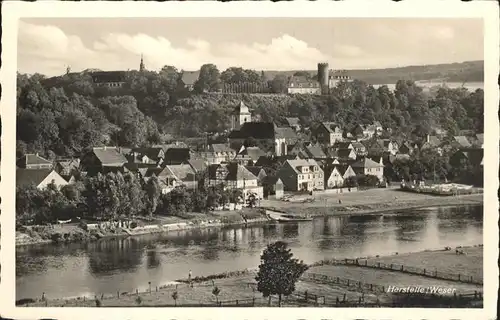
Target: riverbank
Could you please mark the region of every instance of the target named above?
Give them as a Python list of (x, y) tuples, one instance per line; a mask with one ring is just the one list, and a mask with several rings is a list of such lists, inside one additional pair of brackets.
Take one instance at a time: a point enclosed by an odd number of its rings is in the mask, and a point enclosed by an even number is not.
[[(304, 214), (304, 210), (311, 216), (376, 215), (386, 212), (433, 207), (483, 204), (483, 194), (463, 195), (452, 197), (444, 197), (414, 193), (410, 193), (392, 189), (372, 189), (368, 190), (341, 194), (316, 195), (314, 202), (302, 203), (287, 202), (279, 200), (261, 200), (261, 208), (272, 208), (292, 214)], [(107, 230), (96, 230), (86, 231), (75, 225), (64, 225), (51, 228), (42, 228), (38, 231), (32, 230), (16, 232), (16, 246), (36, 245), (40, 244), (94, 241), (102, 238), (136, 236), (149, 234), (170, 232), (206, 228), (215, 228), (267, 223), (268, 219), (262, 215), (259, 208), (250, 209), (246, 208), (240, 211), (228, 211), (204, 213), (193, 213), (187, 214), (183, 217), (159, 217), (152, 221), (145, 222), (145, 226), (134, 229), (123, 229), (119, 228)]]
[[(141, 288), (130, 288), (129, 292), (99, 293), (91, 296), (63, 299), (51, 299), (47, 296), (43, 299), (24, 299), (23, 306), (38, 307), (94, 307), (98, 305), (104, 307), (175, 306), (213, 306), (222, 301), (222, 306), (247, 306), (251, 301), (253, 306), (267, 306), (268, 301), (256, 290), (255, 269), (219, 275), (195, 278), (191, 287), (184, 278), (167, 284), (147, 283)], [(307, 292), (312, 297), (316, 296), (321, 298), (319, 302), (326, 302), (325, 306), (329, 306), (343, 300), (354, 302), (362, 300), (365, 304), (390, 303), (392, 296), (387, 290), (369, 290), (370, 286), (388, 288), (389, 286), (406, 287), (410, 286), (452, 288), (459, 295), (482, 291), (482, 286), (432, 278), (395, 271), (375, 270), (357, 266), (343, 266), (323, 265), (319, 262), (310, 268), (297, 284), (295, 294), (284, 301), (284, 306), (298, 306), (304, 304), (296, 297)], [(407, 265), (412, 263), (432, 269), (441, 269), (455, 270), (459, 268), (473, 273), (482, 268), (482, 259), (483, 253), (482, 246), (474, 246), (460, 249), (468, 254), (456, 255), (454, 251), (438, 250), (369, 258), (388, 263), (403, 263)], [(338, 284), (333, 281), (325, 281), (322, 277), (334, 279), (338, 277), (342, 280)], [(216, 285), (220, 292), (216, 299), (212, 292)], [(365, 289), (361, 291), (358, 287), (360, 278)], [(272, 305), (276, 306), (277, 300), (273, 298)], [(173, 298), (174, 292), (178, 293), (175, 301)]]

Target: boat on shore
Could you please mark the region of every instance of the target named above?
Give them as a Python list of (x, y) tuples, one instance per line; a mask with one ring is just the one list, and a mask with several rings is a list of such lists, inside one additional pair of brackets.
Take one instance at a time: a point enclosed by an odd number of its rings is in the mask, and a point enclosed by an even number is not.
[(267, 210), (266, 211), (266, 216), (267, 216), (269, 220), (277, 222), (288, 222), (307, 221), (312, 221), (313, 219), (312, 217), (289, 214), (282, 212)]

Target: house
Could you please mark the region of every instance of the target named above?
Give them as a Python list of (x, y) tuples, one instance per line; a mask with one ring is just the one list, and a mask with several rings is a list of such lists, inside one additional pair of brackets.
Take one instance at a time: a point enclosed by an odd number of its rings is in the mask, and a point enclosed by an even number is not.
[(379, 181), (383, 181), (384, 173), (384, 166), (377, 162), (376, 162), (366, 157), (362, 159), (358, 161), (357, 161), (351, 165), (352, 168), (357, 175), (373, 175), (378, 177)]
[(236, 150), (229, 147), (229, 145), (223, 144), (210, 144), (207, 152), (203, 153), (203, 155), (209, 164), (215, 164), (226, 163), (231, 161), (235, 158), (237, 154)]
[(470, 165), (474, 167), (478, 167), (483, 164), (484, 150), (481, 148), (462, 148), (455, 152), (450, 158), (450, 164), (454, 167), (459, 167), (467, 165)]
[(249, 165), (253, 166), (261, 156), (265, 156), (267, 154), (258, 147), (243, 147), (233, 160), (243, 165)]
[(412, 142), (407, 141), (403, 141), (405, 142), (402, 142), (400, 146), (399, 145), (398, 153), (402, 154), (406, 154), (408, 155), (413, 153), (414, 152), (414, 148), (411, 143)]
[(272, 152), (276, 155), (286, 155), (288, 149), (288, 145), (291, 145), (297, 142), (298, 138), (295, 132), (292, 128), (286, 127), (281, 128), (276, 126), (273, 122), (246, 122), (241, 126), (240, 130), (232, 130), (228, 138), (232, 148), (240, 149), (242, 145), (249, 146), (257, 146), (265, 152)]
[(62, 176), (71, 176), (76, 174), (79, 172), (80, 164), (80, 159), (76, 158), (74, 159), (64, 159), (56, 160), (54, 167), (54, 170)]
[(126, 71), (99, 71), (97, 72), (93, 72), (90, 74), (93, 82), (95, 85), (101, 87), (118, 88), (122, 87), (126, 81)]
[(116, 147), (96, 147), (89, 152), (84, 155), (81, 160), (81, 165), (82, 171), (86, 172), (90, 175), (94, 175), (98, 173), (117, 172), (123, 172), (128, 171), (123, 167), (128, 161), (124, 155), (120, 153)]
[(254, 166), (245, 166), (245, 168), (249, 171), (255, 176), (256, 176), (258, 181), (258, 185), (262, 185), (263, 180), (264, 180), (267, 175), (265, 171), (262, 167)]
[(289, 79), (287, 90), (288, 94), (321, 94), (321, 87), (318, 81), (316, 81), (304, 76), (294, 76)]
[(443, 143), (439, 137), (434, 135), (427, 135), (425, 141), (419, 146), (421, 147), (415, 146), (414, 148), (414, 152), (416, 148), (417, 149), (424, 150), (429, 149), (436, 150), (441, 156), (443, 152)]
[(208, 174), (207, 187), (221, 185), (227, 190), (241, 189), (243, 193), (243, 197), (246, 199), (250, 194), (254, 194), (259, 199), (263, 199), (263, 187), (258, 185), (258, 178), (243, 166), (235, 162), (227, 164), (213, 164), (208, 166)]
[(351, 143), (351, 144), (357, 156), (364, 156), (367, 154), (367, 150), (365, 146), (361, 142), (357, 141), (355, 141)]
[(162, 147), (152, 147), (150, 148), (136, 148), (132, 149), (128, 157), (129, 162), (134, 162), (132, 163), (138, 162), (148, 164), (161, 165), (165, 158), (165, 153)]
[(44, 190), (49, 184), (53, 183), (57, 188), (61, 188), (66, 185), (68, 185), (68, 181), (67, 181), (53, 169), (16, 169), (16, 187), (24, 187), (28, 186), (33, 185), (40, 190)]
[(376, 134), (380, 134), (383, 130), (383, 128), (378, 121), (373, 124), (369, 125), (358, 124), (351, 130), (351, 134), (355, 137), (361, 139), (369, 139), (376, 135)]
[(308, 159), (309, 158), (314, 159), (318, 161), (319, 160), (324, 160), (328, 158), (327, 154), (323, 151), (322, 147), (318, 144), (305, 143), (305, 151)]
[(334, 165), (332, 166), (328, 166), (325, 170), (325, 188), (329, 188), (342, 187), (344, 184), (345, 179), (356, 175), (354, 171), (350, 165)]
[(192, 168), (195, 172), (196, 175), (199, 175), (206, 171), (207, 165), (203, 159), (192, 159), (188, 161), (188, 163)]
[(343, 161), (354, 160), (358, 157), (353, 149), (338, 149), (336, 154), (336, 158), (340, 160), (338, 161)]
[(37, 153), (35, 154), (27, 154), (17, 160), (16, 163), (17, 167), (23, 169), (49, 169), (53, 168), (53, 163), (50, 161), (42, 157)]
[(379, 140), (369, 139), (371, 140), (366, 140), (362, 143), (366, 146), (367, 151), (367, 155), (372, 156), (385, 154), (383, 153), (386, 152), (387, 148), (384, 144), (384, 143)]
[(285, 120), (288, 126), (292, 128), (297, 132), (301, 130), (301, 127), (299, 118), (293, 117), (286, 117)]
[(169, 165), (182, 164), (188, 163), (189, 160), (194, 159), (194, 154), (189, 148), (177, 147), (173, 147), (168, 149), (165, 153), (165, 158), (164, 163)]
[(395, 155), (397, 152), (398, 154), (399, 147), (398, 143), (396, 141), (388, 139), (379, 139), (378, 142), (382, 147), (383, 148), (383, 152), (386, 152), (390, 154)]
[(182, 71), (182, 74), (179, 81), (181, 85), (182, 86), (188, 90), (191, 91), (194, 89), (194, 85), (198, 79), (199, 77), (199, 71)]
[(198, 187), (198, 183), (195, 170), (191, 166), (190, 164), (181, 164), (177, 165), (167, 165), (163, 171), (168, 171), (163, 174), (172, 179), (174, 186), (183, 186), (188, 189), (192, 189), (196, 190)]
[(234, 130), (239, 130), (244, 123), (248, 122), (252, 122), (252, 117), (250, 109), (242, 102), (244, 101), (240, 101), (240, 102), (235, 108), (231, 116), (231, 129)]
[(311, 159), (298, 159), (296, 160), (287, 160), (278, 171), (277, 175), (282, 181), (286, 190), (291, 191), (303, 191), (324, 190), (324, 182), (323, 171), (315, 160)]
[(306, 149), (303, 143), (297, 142), (296, 144), (288, 146), (287, 156), (288, 155), (293, 155), (303, 159), (308, 158), (308, 154), (306, 151)]
[(333, 145), (333, 149), (337, 149), (335, 150), (342, 149), (354, 149), (354, 146), (352, 142), (346, 141), (336, 141)]
[(472, 145), (466, 136), (455, 136), (453, 137), (452, 146), (459, 148), (468, 148), (472, 147)]
[(262, 181), (264, 196), (265, 199), (269, 198), (270, 196), (274, 196), (275, 199), (279, 199), (283, 198), (284, 194), (284, 187), (283, 183), (279, 177), (275, 176), (266, 176)]
[(331, 122), (321, 122), (313, 131), (313, 135), (319, 143), (330, 146), (334, 145), (335, 142), (343, 139), (343, 132), (341, 128), (338, 124)]

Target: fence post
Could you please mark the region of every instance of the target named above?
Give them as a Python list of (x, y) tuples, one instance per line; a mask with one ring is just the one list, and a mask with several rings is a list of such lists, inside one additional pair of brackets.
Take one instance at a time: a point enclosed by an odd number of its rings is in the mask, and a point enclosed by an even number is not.
[(423, 275), (426, 275), (426, 269), (424, 267), (423, 271)]
[(236, 305), (240, 304), (239, 303), (238, 299), (237, 301), (236, 299)]
[(340, 283), (340, 280), (338, 276), (336, 279), (337, 280), (337, 284)]
[(365, 266), (367, 266), (367, 260), (365, 260)]
[(393, 265), (393, 264), (390, 264), (390, 268), (392, 271)]
[(350, 281), (351, 280), (347, 279), (347, 285), (349, 288)]
[(136, 295), (138, 295), (138, 289), (136, 289)]
[(378, 262), (377, 265), (378, 268), (380, 268), (380, 262)]
[(340, 304), (339, 303), (339, 299), (337, 295), (336, 300), (336, 305)]
[(343, 300), (345, 303), (346, 299), (346, 293), (344, 293), (343, 296)]
[(359, 297), (358, 300), (358, 305), (362, 304), (361, 303), (361, 297)]
[(404, 271), (404, 265), (401, 265), (401, 271)]
[(253, 297), (252, 300), (252, 306), (256, 305), (255, 304), (255, 297)]
[(454, 292), (454, 300), (456, 300), (457, 296), (456, 297), (456, 292)]
[(117, 293), (117, 298), (120, 298), (120, 294), (118, 290)]
[(472, 284), (473, 280), (473, 276), (470, 276), (470, 281)]
[(373, 291), (373, 284), (370, 283), (370, 290)]
[(458, 274), (458, 281), (461, 281), (461, 276), (462, 275)]
[(477, 292), (475, 289), (474, 294), (474, 299), (477, 299)]
[(345, 262), (346, 266), (348, 263), (348, 259), (346, 257)]

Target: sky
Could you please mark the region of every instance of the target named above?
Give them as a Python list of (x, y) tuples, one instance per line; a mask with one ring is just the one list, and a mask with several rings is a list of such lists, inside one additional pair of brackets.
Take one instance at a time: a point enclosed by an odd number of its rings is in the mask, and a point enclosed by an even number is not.
[(232, 66), (258, 70), (315, 70), (318, 62), (328, 62), (331, 69), (369, 69), (457, 62), (483, 59), (483, 23), (481, 19), (433, 18), (246, 18), (41, 18), (19, 19), (18, 40), (18, 71), (22, 73), (40, 73), (50, 76), (65, 74), (67, 65), (75, 72), (90, 68), (105, 70), (128, 70), (138, 69), (142, 53), (147, 70), (157, 70), (166, 65), (172, 65), (181, 70), (198, 70), (204, 63), (214, 63), (221, 71)]

